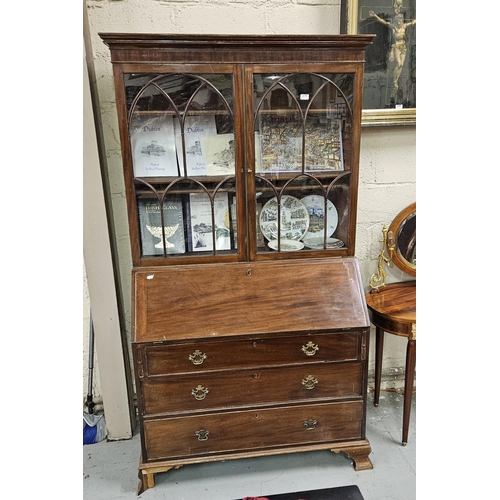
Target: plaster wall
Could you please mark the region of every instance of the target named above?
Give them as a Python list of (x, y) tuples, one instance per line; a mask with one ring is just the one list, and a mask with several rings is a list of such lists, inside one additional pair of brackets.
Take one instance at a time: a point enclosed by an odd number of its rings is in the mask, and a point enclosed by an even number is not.
[[(99, 32), (262, 34), (336, 34), (340, 32), (340, 0), (86, 0), (84, 15), (87, 15), (100, 107), (99, 111), (103, 126), (106, 155), (105, 173), (110, 186), (115, 234), (122, 291), (126, 333), (130, 339), (130, 287), (131, 259), (125, 195), (111, 64), (108, 49), (98, 36)], [(383, 224), (388, 225), (401, 210), (416, 199), (416, 129), (410, 126), (366, 128), (362, 130), (356, 255), (359, 260), (364, 284), (367, 291), (370, 275), (376, 270)], [(399, 388), (403, 386), (402, 374), (405, 363), (406, 340), (392, 335), (386, 335), (384, 386)], [(400, 281), (410, 278), (397, 270), (389, 270), (387, 281)], [(88, 343), (84, 343), (84, 367), (88, 365)], [(370, 372), (373, 377), (374, 350), (372, 346), (370, 358)], [(88, 315), (84, 315), (84, 333), (88, 331)], [(96, 393), (99, 394), (99, 378), (96, 379)], [(84, 398), (88, 388), (84, 379)]]

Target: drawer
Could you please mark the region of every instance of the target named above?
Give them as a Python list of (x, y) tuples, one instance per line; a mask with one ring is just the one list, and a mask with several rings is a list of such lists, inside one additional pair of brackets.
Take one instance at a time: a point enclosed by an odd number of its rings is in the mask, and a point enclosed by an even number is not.
[(138, 363), (143, 367), (139, 371), (139, 376), (154, 376), (175, 373), (187, 373), (195, 371), (226, 369), (303, 363), (309, 361), (337, 361), (356, 360), (359, 356), (360, 333), (355, 331), (326, 334), (318, 334), (265, 338), (254, 338), (228, 341), (220, 340), (204, 341), (181, 344), (151, 345), (138, 347)]
[(315, 404), (256, 410), (236, 411), (151, 420), (144, 422), (144, 435), (146, 454), (145, 460), (171, 459), (198, 456), (208, 456), (223, 453), (263, 450), (275, 447), (325, 443), (362, 438), (363, 401), (334, 403)]
[(240, 407), (250, 405), (266, 405), (277, 403), (307, 402), (320, 399), (362, 397), (362, 362), (350, 363), (314, 363), (297, 366), (231, 371), (203, 372), (199, 374), (178, 375), (169, 377), (145, 379), (141, 380), (144, 414), (148, 415), (173, 412), (203, 411), (208, 409)]

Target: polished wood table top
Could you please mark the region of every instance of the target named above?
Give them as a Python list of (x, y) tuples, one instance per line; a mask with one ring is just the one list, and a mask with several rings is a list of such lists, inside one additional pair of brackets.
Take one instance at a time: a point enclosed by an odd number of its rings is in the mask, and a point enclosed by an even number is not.
[[(366, 300), (367, 306), (372, 314), (376, 316), (372, 318), (374, 325), (378, 323), (377, 319), (383, 322), (383, 328), (397, 335), (407, 336), (406, 328), (400, 328), (404, 325), (410, 326), (416, 323), (416, 281), (403, 282), (388, 284), (377, 291), (372, 291), (366, 295)], [(396, 328), (391, 328), (389, 323), (396, 323), (400, 326)]]

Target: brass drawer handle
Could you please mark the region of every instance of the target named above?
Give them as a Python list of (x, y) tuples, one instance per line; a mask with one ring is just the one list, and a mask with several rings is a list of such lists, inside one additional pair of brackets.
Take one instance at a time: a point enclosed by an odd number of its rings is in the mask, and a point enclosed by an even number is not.
[(195, 434), (197, 437), (199, 441), (208, 441), (209, 431), (203, 429), (195, 432)]
[(316, 384), (318, 384), (318, 379), (316, 378), (312, 375), (308, 375), (305, 379), (302, 380), (302, 384), (306, 389), (310, 390), (315, 388)]
[(188, 359), (195, 365), (201, 365), (207, 357), (207, 355), (198, 350), (195, 350), (193, 354), (189, 355)]
[(307, 356), (311, 356), (315, 355), (318, 350), (319, 350), (319, 346), (315, 345), (312, 341), (310, 341), (304, 346), (302, 346), (302, 350)]
[(311, 419), (303, 422), (303, 424), (307, 431), (308, 430), (314, 430), (317, 424), (317, 420), (313, 419)]
[(209, 390), (201, 385), (198, 385), (196, 388), (191, 391), (191, 395), (193, 395), (196, 400), (203, 400), (209, 392)]

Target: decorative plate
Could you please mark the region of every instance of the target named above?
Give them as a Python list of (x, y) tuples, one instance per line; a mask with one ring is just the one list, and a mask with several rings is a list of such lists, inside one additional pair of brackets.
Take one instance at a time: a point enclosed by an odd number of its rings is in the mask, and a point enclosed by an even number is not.
[[(323, 241), (325, 222), (325, 212), (324, 197), (320, 195), (311, 195), (303, 198), (301, 200), (308, 212), (309, 218), (309, 226), (304, 239), (315, 238), (321, 238)], [(333, 203), (329, 200), (327, 200), (327, 237), (330, 237), (336, 230), (338, 223), (338, 213)]]
[[(324, 249), (324, 237), (316, 237), (314, 238), (306, 238), (303, 240), (305, 246), (311, 249)], [(326, 249), (333, 249), (340, 248), (344, 246), (344, 242), (342, 240), (335, 238), (327, 238), (326, 243)]]
[[(295, 240), (282, 239), (280, 242), (280, 251), (294, 251), (301, 250), (305, 246), (302, 242)], [(278, 250), (278, 240), (273, 240), (268, 243), (269, 247), (274, 250)]]
[[(280, 239), (291, 240), (301, 240), (307, 232), (309, 225), (309, 216), (306, 208), (300, 200), (292, 196), (287, 195), (283, 195), (281, 199), (281, 210)], [(263, 206), (259, 219), (261, 230), (266, 239), (270, 241), (278, 239), (278, 208), (277, 199), (275, 196)]]

